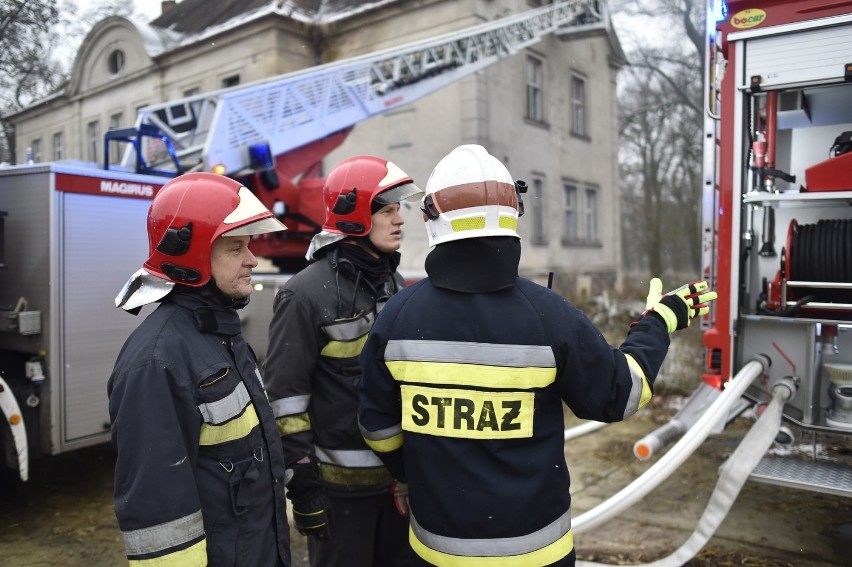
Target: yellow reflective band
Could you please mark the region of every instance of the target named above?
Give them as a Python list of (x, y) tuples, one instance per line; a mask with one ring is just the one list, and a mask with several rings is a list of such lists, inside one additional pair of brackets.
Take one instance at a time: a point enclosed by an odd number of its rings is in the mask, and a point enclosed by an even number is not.
[(309, 414), (305, 412), (300, 414), (286, 416), (276, 420), (277, 427), (281, 436), (289, 435), (305, 431), (309, 431), (312, 428)]
[(133, 559), (129, 560), (130, 567), (151, 567), (180, 565), (182, 567), (205, 567), (207, 563), (206, 538), (202, 540), (186, 549), (155, 558), (147, 559)]
[(485, 228), (486, 220), (484, 216), (480, 216), (476, 217), (470, 217), (457, 219), (450, 221), (451, 228), (454, 232), (458, 232), (468, 230), (476, 230)]
[(533, 436), (534, 394), (530, 392), (487, 392), (452, 389), (439, 389), (409, 385), (402, 385), (401, 389), (403, 413), (402, 418), (402, 430), (425, 434), (446, 437), (477, 439), (504, 439), (527, 438)]
[(633, 375), (641, 378), (642, 390), (637, 410), (643, 407), (649, 402), (653, 395), (652, 390), (643, 370), (637, 361), (630, 355), (625, 355), (625, 357)]
[(320, 354), (327, 357), (334, 358), (350, 358), (358, 356), (367, 340), (368, 335), (366, 334), (355, 340), (343, 342), (341, 341), (329, 341)]
[(398, 449), (402, 447), (404, 438), (401, 432), (389, 438), (380, 440), (372, 440), (365, 437), (364, 439), (367, 445), (374, 451), (378, 453), (387, 453)]
[[(532, 565), (549, 565), (567, 556), (573, 549), (573, 532), (570, 530), (556, 541), (542, 548), (526, 554), (506, 556), (463, 556), (448, 554), (431, 549), (419, 541), (410, 527), (409, 532), (409, 543), (418, 556), (431, 564), (449, 567), (477, 567), (481, 566), (518, 567), (526, 567)], [(477, 539), (476, 543), (481, 544), (488, 540)]]
[(508, 388), (521, 389), (544, 388), (554, 383), (556, 375), (556, 368), (528, 367), (509, 367), (451, 363), (407, 361), (386, 361), (386, 365), (396, 381), (403, 382), (411, 382), (431, 384), (443, 384), (489, 388)]
[(203, 446), (215, 445), (246, 437), (259, 422), (254, 406), (250, 404), (242, 415), (235, 419), (221, 425), (202, 424), (200, 434), (199, 444)]
[(499, 227), (505, 229), (516, 230), (517, 226), (517, 218), (506, 216), (501, 215), (499, 218)]
[(351, 468), (338, 466), (325, 463), (320, 463), (320, 467), (323, 481), (332, 484), (363, 486), (388, 485), (394, 481), (385, 467)]

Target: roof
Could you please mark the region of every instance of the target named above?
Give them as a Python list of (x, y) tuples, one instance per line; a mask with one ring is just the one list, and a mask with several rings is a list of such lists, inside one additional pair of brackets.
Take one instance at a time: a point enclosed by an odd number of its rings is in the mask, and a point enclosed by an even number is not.
[(187, 35), (199, 34), (211, 28), (225, 29), (238, 25), (248, 19), (252, 19), (268, 14), (277, 14), (307, 23), (321, 24), (346, 18), (360, 12), (368, 11), (401, 0), (375, 0), (371, 1), (355, 0), (216, 0), (216, 9), (211, 9), (211, 0), (181, 0), (175, 6), (149, 23), (152, 27), (165, 29)]

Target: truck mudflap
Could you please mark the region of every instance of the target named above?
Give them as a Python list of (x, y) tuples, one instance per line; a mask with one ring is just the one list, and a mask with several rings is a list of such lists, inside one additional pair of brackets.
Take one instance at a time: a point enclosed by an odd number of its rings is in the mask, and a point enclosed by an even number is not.
[(28, 479), (28, 447), (26, 429), (19, 405), (11, 389), (4, 379), (0, 375), (0, 410), (5, 420), (9, 425), (11, 430), (17, 456), (18, 467), (21, 480), (26, 482)]

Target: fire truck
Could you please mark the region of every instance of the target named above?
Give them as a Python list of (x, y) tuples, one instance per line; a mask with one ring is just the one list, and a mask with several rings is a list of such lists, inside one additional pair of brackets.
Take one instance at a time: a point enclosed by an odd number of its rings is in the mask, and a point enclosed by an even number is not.
[[(114, 306), (113, 298), (147, 253), (146, 218), (151, 199), (169, 178), (188, 171), (212, 171), (241, 181), (286, 224), (288, 231), (252, 243), (256, 255), (269, 259), (281, 274), (253, 277), (256, 291), (242, 316), (245, 336), (263, 359), (274, 290), (287, 275), (303, 267), (308, 244), (323, 222), (321, 163), (326, 155), (341, 144), (358, 122), (398, 108), (523, 50), (551, 33), (562, 39), (605, 32), (610, 21), (600, 0), (573, 0), (557, 2), (445, 35), (248, 84), (142, 108), (134, 127), (106, 132), (104, 165), (67, 161), (0, 168), (0, 417), (0, 452), (6, 465), (27, 480), (30, 458), (56, 454), (104, 442), (110, 437), (106, 383), (121, 345), (139, 322)], [(119, 144), (125, 148), (121, 166), (110, 166), (109, 150)]]
[(849, 3), (818, 0), (709, 0), (708, 5), (708, 39), (705, 102), (703, 204), (703, 274), (720, 296), (702, 324), (706, 357), (703, 382), (720, 391), (756, 355), (769, 362), (745, 392), (745, 397), (758, 406), (768, 401), (774, 386), (784, 381), (796, 390), (783, 408), (784, 427), (778, 439), (811, 444), (808, 458), (764, 457), (751, 474), (752, 480), (852, 497), (852, 468), (820, 456), (819, 439), (852, 434), (852, 102), (852, 13)]

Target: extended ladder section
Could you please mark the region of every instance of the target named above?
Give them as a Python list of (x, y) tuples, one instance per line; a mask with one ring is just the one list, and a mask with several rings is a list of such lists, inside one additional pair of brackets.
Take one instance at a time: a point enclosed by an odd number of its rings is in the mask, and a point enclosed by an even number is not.
[[(368, 118), (407, 104), (514, 54), (553, 33), (561, 37), (603, 30), (608, 26), (604, 2), (597, 0), (571, 0), (559, 2), (441, 36), (337, 62), (314, 67), (256, 82), (143, 108), (137, 120), (136, 129), (157, 127), (172, 143), (183, 170), (198, 169), (209, 171), (215, 166), (224, 166), (223, 174), (234, 175), (260, 167), (250, 163), (247, 147), (268, 145), (271, 155), (276, 156), (340, 131)], [(141, 147), (145, 161), (152, 164), (165, 162), (168, 153), (161, 139), (150, 137)], [(131, 165), (136, 158), (129, 151), (125, 156), (125, 165)]]

